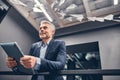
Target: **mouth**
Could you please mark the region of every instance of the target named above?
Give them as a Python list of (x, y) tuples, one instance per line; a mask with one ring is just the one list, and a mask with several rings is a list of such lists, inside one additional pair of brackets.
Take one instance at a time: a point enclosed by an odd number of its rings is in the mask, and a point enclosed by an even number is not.
[(43, 35), (47, 33), (45, 33), (40, 33), (40, 35)]

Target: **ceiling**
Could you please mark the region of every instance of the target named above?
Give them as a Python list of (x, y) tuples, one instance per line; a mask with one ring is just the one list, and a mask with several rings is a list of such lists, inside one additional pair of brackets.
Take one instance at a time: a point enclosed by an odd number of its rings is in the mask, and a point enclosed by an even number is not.
[[(89, 21), (93, 21), (97, 20), (102, 22), (105, 19), (110, 20), (114, 20), (113, 17), (120, 14), (120, 0), (5, 0), (17, 10), (29, 23), (33, 25), (34, 28), (38, 30), (39, 25), (42, 20), (48, 20), (55, 24), (57, 29), (64, 27), (67, 27), (73, 25), (84, 23)], [(116, 16), (119, 18), (120, 18), (120, 16)], [(119, 22), (120, 20), (120, 19), (118, 20)]]

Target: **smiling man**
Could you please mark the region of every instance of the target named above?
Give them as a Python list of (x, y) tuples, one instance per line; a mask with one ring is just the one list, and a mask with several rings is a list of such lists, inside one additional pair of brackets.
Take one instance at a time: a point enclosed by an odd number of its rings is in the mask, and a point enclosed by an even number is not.
[[(64, 67), (66, 60), (66, 51), (65, 42), (63, 41), (58, 40), (54, 40), (53, 38), (55, 31), (55, 27), (51, 22), (47, 21), (42, 21), (39, 29), (39, 37), (43, 40), (38, 42), (37, 42), (33, 44), (31, 48), (30, 53), (29, 55), (24, 55), (26, 56), (22, 57), (20, 61), (22, 65), (26, 68), (32, 68), (36, 71), (40, 72), (44, 72), (49, 71), (51, 75), (52, 73), (53, 75), (39, 76), (34, 75), (32, 76), (32, 80), (63, 80), (63, 77), (58, 75), (54, 75), (54, 74), (58, 72), (60, 70), (64, 69)], [(9, 57), (7, 60), (7, 65), (9, 68), (13, 68), (17, 66), (17, 65), (16, 61), (12, 58)]]

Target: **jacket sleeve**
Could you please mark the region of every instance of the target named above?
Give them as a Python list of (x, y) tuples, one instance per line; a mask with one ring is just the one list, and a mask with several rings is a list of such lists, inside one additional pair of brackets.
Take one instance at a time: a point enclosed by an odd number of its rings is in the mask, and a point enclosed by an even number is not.
[[(64, 69), (64, 67), (66, 60), (66, 50), (65, 43), (62, 41), (60, 41), (57, 47), (57, 51), (56, 55), (57, 53), (55, 60), (41, 59), (41, 64), (39, 72), (40, 71), (49, 71), (60, 70)], [(55, 47), (55, 46), (54, 45), (54, 47)]]

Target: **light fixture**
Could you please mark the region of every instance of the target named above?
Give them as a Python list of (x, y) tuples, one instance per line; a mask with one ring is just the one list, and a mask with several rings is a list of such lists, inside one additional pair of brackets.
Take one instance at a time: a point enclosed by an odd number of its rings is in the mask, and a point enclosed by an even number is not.
[(118, 0), (112, 0), (114, 1), (114, 5), (118, 5)]
[(97, 21), (104, 22), (104, 20), (113, 20), (114, 15), (110, 14), (109, 15), (102, 17), (88, 17), (88, 20), (91, 21)]
[(40, 7), (43, 13), (44, 13), (48, 20), (52, 22), (53, 20), (49, 15), (46, 10), (43, 4), (41, 4)]
[(52, 22), (53, 20), (49, 15), (46, 10), (43, 4), (41, 4), (38, 0), (34, 0), (36, 4), (41, 10), (47, 18), (48, 20)]

